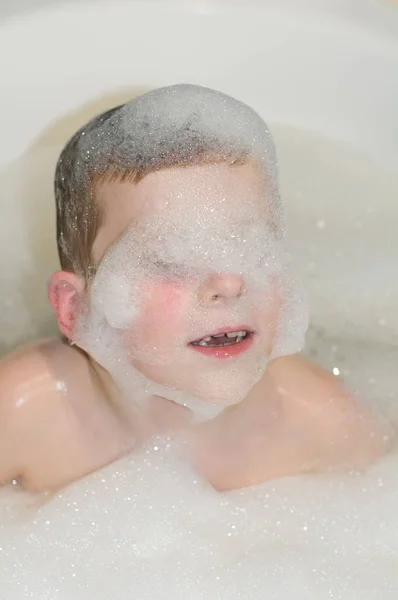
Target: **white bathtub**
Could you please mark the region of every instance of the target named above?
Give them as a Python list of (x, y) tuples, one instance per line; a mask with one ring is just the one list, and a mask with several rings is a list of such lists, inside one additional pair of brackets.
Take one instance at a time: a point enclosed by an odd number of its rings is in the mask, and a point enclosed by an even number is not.
[[(392, 159), (398, 160), (397, 134), (398, 76), (398, 13), (394, 3), (379, 1), (271, 0), (240, 2), (202, 0), (172, 1), (133, 1), (119, 2), (71, 2), (2, 20), (0, 38), (2, 85), (1, 131), (8, 144), (2, 144), (0, 157), (3, 163), (17, 157), (51, 121), (101, 94), (119, 88), (136, 86), (153, 87), (176, 81), (194, 82), (219, 88), (251, 104), (271, 121), (280, 121), (324, 131), (334, 136), (361, 144)], [(22, 127), (15, 127), (14, 116), (19, 110)]]
[[(398, 5), (386, 0), (255, 0), (235, 1), (175, 0), (45, 3), (28, 12), (26, 6), (0, 7), (0, 186), (0, 353), (26, 339), (56, 330), (46, 303), (45, 284), (49, 273), (57, 266), (51, 177), (57, 154), (68, 136), (91, 115), (145, 89), (184, 81), (217, 88), (250, 104), (272, 125), (281, 161), (282, 179), (294, 258), (307, 284), (313, 308), (314, 348), (329, 367), (336, 358), (330, 339), (346, 338), (349, 360), (339, 357), (356, 386), (375, 399), (382, 397), (392, 400), (397, 396), (398, 324)], [(132, 459), (84, 483), (85, 497), (78, 484), (41, 511), (35, 521), (8, 522), (8, 505), (13, 492), (0, 496), (0, 596), (6, 600), (120, 600), (235, 599), (318, 600), (395, 600), (398, 593), (396, 515), (398, 488), (397, 465), (383, 465), (367, 479), (341, 483), (283, 482), (240, 500), (233, 496), (230, 507), (215, 508), (213, 493), (206, 489), (202, 500), (194, 486), (174, 479), (173, 471), (161, 470), (160, 483), (175, 488), (179, 504), (151, 489), (144, 505), (134, 500), (130, 521), (126, 508), (127, 488), (141, 484)], [(166, 554), (173, 544), (181, 545), (188, 527), (202, 544), (209, 541), (214, 523), (218, 547), (215, 559), (223, 577), (206, 589), (211, 573), (206, 549), (200, 583), (192, 587), (178, 561), (185, 557), (193, 578), (199, 554)], [(221, 557), (237, 558), (223, 537), (231, 534), (231, 513), (245, 535), (246, 550), (258, 539), (263, 552), (239, 562), (239, 579), (228, 578)], [(180, 515), (192, 510), (207, 510), (206, 519), (187, 524)], [(140, 562), (134, 584), (129, 581), (132, 559)], [(157, 530), (150, 508), (152, 502), (163, 521)], [(143, 566), (148, 556), (155, 556), (153, 571)], [(385, 356), (373, 377), (374, 358)], [(180, 574), (182, 585), (170, 579), (170, 571)], [(116, 487), (124, 499), (118, 507), (114, 492)], [(267, 595), (252, 591), (260, 581)], [(119, 565), (121, 586), (111, 566)], [(151, 478), (149, 462), (140, 471)], [(156, 592), (148, 596), (148, 576)], [(267, 524), (268, 548), (261, 519)], [(147, 542), (137, 546), (135, 536)], [(125, 521), (113, 518), (120, 511)], [(289, 508), (290, 496), (298, 503)], [(378, 384), (372, 396), (373, 378)]]

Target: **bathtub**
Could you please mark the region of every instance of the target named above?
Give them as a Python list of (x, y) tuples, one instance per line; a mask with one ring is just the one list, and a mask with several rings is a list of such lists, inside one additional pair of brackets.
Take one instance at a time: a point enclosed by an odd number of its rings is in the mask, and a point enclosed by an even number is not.
[[(279, 152), (288, 217), (295, 225), (291, 235), (299, 240), (309, 234), (300, 228), (310, 212), (314, 221), (334, 221), (326, 231), (346, 239), (344, 225), (350, 218), (335, 218), (340, 209), (347, 211), (347, 201), (336, 194), (317, 206), (317, 198), (330, 187), (331, 172), (324, 173), (311, 192), (308, 180), (313, 161), (322, 154), (313, 147), (301, 163), (296, 161), (290, 136), (280, 132), (280, 125), (311, 132), (350, 146), (386, 169), (386, 181), (397, 170), (398, 154), (397, 7), (388, 2), (277, 1), (221, 2), (194, 0), (166, 2), (151, 0), (143, 2), (41, 3), (35, 11), (26, 12), (26, 2), (15, 15), (6, 14), (0, 22), (0, 55), (2, 79), (0, 170), (3, 182), (2, 207), (8, 216), (0, 224), (3, 262), (0, 324), (2, 335), (0, 353), (28, 338), (55, 331), (44, 293), (48, 274), (57, 267), (51, 180), (55, 159), (65, 140), (84, 119), (143, 90), (173, 82), (191, 82), (217, 88), (252, 105), (274, 129)], [(328, 285), (321, 276), (316, 285), (307, 273), (303, 273), (314, 305), (313, 315), (317, 325), (327, 326), (329, 315), (325, 313), (321, 289), (332, 286), (334, 292), (343, 274), (347, 280), (371, 266), (382, 296), (384, 280), (389, 288), (374, 308), (372, 298), (354, 319), (356, 335), (360, 332), (365, 313), (370, 309), (375, 327), (381, 313), (388, 313), (389, 330), (376, 332), (386, 341), (398, 338), (397, 311), (391, 311), (391, 294), (397, 299), (397, 288), (388, 275), (397, 257), (396, 245), (387, 242), (395, 239), (394, 224), (398, 209), (393, 188), (377, 199), (377, 213), (359, 241), (362, 257), (347, 272), (344, 263), (328, 267)], [(360, 222), (362, 211), (373, 210), (361, 196), (372, 187), (371, 181), (351, 195), (350, 204)], [(303, 182), (303, 171), (307, 176), (308, 206), (300, 212), (294, 195)], [(298, 242), (293, 242), (301, 270), (313, 261)], [(359, 285), (360, 296), (353, 290), (347, 302), (357, 306), (364, 304), (364, 285)], [(342, 319), (335, 331), (347, 332), (347, 319)], [(344, 299), (338, 306), (341, 315), (348, 309)], [(387, 260), (388, 265), (383, 276), (378, 270)], [(303, 155), (297, 135), (298, 155)], [(363, 161), (362, 171), (370, 170)]]
[[(270, 125), (277, 144), (292, 256), (309, 292), (312, 318), (307, 352), (325, 366), (343, 374), (354, 389), (394, 413), (398, 387), (398, 277), (398, 5), (386, 0), (248, 0), (244, 2), (215, 0), (115, 0), (111, 2), (40, 2), (0, 8), (1, 137), (0, 152), (1, 207), (0, 232), (0, 354), (36, 336), (57, 331), (46, 301), (46, 282), (50, 273), (58, 268), (51, 180), (56, 158), (67, 138), (92, 115), (150, 88), (179, 82), (194, 83), (216, 88), (253, 106)], [(398, 595), (398, 479), (397, 459), (393, 455), (361, 477), (311, 479), (295, 478), (227, 496), (222, 501), (164, 446), (155, 477), (152, 468), (160, 449), (150, 448), (76, 484), (51, 499), (28, 498), (13, 489), (0, 491), (0, 596), (5, 599), (69, 600), (248, 599), (307, 600), (340, 599), (387, 600)]]

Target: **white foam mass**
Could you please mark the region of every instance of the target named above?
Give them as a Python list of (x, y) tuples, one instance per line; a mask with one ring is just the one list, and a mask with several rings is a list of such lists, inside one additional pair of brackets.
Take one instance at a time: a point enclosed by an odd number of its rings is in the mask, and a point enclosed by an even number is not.
[[(152, 192), (160, 205), (145, 219), (142, 215), (110, 249), (100, 264), (92, 284), (89, 308), (83, 314), (74, 338), (123, 385), (130, 397), (158, 393), (158, 383), (163, 384), (162, 396), (175, 400), (176, 392), (183, 397), (182, 403), (188, 407), (188, 395), (226, 405), (240, 402), (262, 375), (269, 358), (299, 351), (303, 346), (308, 319), (304, 292), (290, 271), (288, 258), (283, 244), (284, 220), (277, 184), (277, 166), (273, 142), (267, 126), (251, 108), (230, 97), (210, 89), (189, 85), (179, 85), (159, 89), (134, 99), (109, 115), (88, 124), (77, 136), (76, 185), (83, 185), (92, 173), (116, 170), (151, 171), (161, 169), (163, 190)], [(189, 389), (181, 382), (170, 383), (146, 375), (133, 364), (133, 358), (150, 363), (170, 363), (180, 359), (181, 368), (187, 367), (193, 354), (184, 338), (170, 339), (165, 353), (134, 334), (134, 321), (139, 319), (149, 281), (155, 282), (178, 280), (177, 286), (185, 291), (195, 286), (196, 292), (185, 315), (186, 336), (191, 335), (191, 340), (199, 339), (232, 324), (245, 323), (255, 331), (258, 339), (273, 335), (253, 322), (252, 313), (270, 303), (272, 280), (276, 280), (281, 307), (277, 316), (276, 339), (269, 352), (267, 338), (258, 342), (228, 369), (219, 363), (210, 375), (206, 372), (207, 386), (202, 382)], [(210, 275), (228, 273), (241, 276), (245, 292), (223, 302), (222, 310), (215, 304), (200, 302), (200, 291)], [(243, 181), (237, 193), (229, 178), (217, 172), (220, 166), (240, 174)], [(129, 330), (129, 343), (116, 339), (120, 329)], [(250, 175), (230, 165), (242, 163), (254, 173)], [(189, 167), (189, 181), (181, 177), (181, 166)], [(178, 173), (173, 176), (167, 168), (177, 165)], [(60, 170), (64, 168), (66, 159), (61, 155)], [(144, 202), (143, 198), (134, 197), (136, 205)], [(210, 176), (206, 165), (216, 167)], [(171, 349), (180, 355), (170, 359)], [(250, 376), (244, 377), (242, 363)], [(146, 203), (140, 210), (149, 210)], [(103, 356), (103, 347), (110, 356)], [(108, 328), (115, 330), (113, 338)]]
[(228, 157), (232, 163), (243, 159), (248, 155), (259, 159), (267, 174), (276, 220), (280, 222), (283, 212), (277, 189), (277, 165), (274, 144), (268, 127), (257, 113), (247, 105), (223, 93), (197, 85), (180, 84), (156, 89), (132, 100), (101, 120), (100, 127), (88, 125), (80, 131), (78, 138), (79, 161), (75, 165), (75, 181), (79, 182), (85, 179), (90, 172), (104, 172), (112, 165), (121, 165), (139, 170), (163, 168), (177, 163), (189, 165), (196, 162), (202, 157), (213, 156), (215, 160)]
[(398, 463), (396, 455), (363, 475), (342, 475), (292, 478), (268, 483), (256, 488), (220, 494), (198, 478), (167, 440), (157, 440), (151, 447), (71, 486), (41, 506), (26, 508), (26, 501), (14, 502), (13, 511), (6, 507), (11, 495), (0, 495), (2, 518), (0, 528), (2, 567), (1, 575), (2, 593), (7, 600), (134, 600), (243, 600), (273, 599), (278, 600), (358, 600), (386, 600), (395, 598), (398, 581), (396, 565), (397, 539)]
[[(237, 210), (234, 204), (220, 207), (212, 196), (204, 206), (195, 195), (193, 205), (185, 199), (181, 206), (175, 207), (172, 200), (169, 208), (129, 228), (102, 260), (91, 286), (89, 308), (84, 313), (75, 334), (79, 343), (122, 384), (131, 400), (155, 393), (193, 408), (192, 394), (201, 399), (201, 404), (211, 401), (210, 391), (224, 406), (242, 400), (262, 375), (269, 359), (266, 349), (270, 332), (253, 319), (254, 311), (269, 311), (277, 292), (281, 299), (281, 307), (276, 310), (276, 340), (271, 349), (272, 357), (288, 352), (295, 353), (302, 347), (307, 326), (305, 295), (299, 284), (291, 275), (288, 258), (281, 243), (254, 209)], [(179, 364), (183, 368), (192, 368), (194, 354), (187, 346), (187, 338), (194, 340), (228, 325), (247, 322), (256, 331), (257, 343), (231, 365), (226, 361), (204, 371), (207, 385), (187, 390), (182, 381), (160, 387), (133, 365), (134, 358), (151, 365)], [(167, 293), (167, 284), (187, 298), (176, 325), (182, 330), (170, 331), (153, 311), (143, 324), (146, 330), (159, 328), (150, 335), (159, 335), (168, 342), (162, 346), (150, 344), (138, 333), (147, 298)], [(241, 276), (245, 291), (231, 301), (224, 300), (221, 307), (214, 303), (201, 301), (201, 291), (211, 277), (229, 273)], [(196, 373), (205, 368), (201, 356), (196, 363)], [(166, 302), (164, 306), (164, 316), (170, 310)], [(202, 406), (202, 413), (209, 414), (208, 407)]]
[(110, 327), (117, 330), (126, 328), (136, 318), (139, 309), (136, 298), (127, 274), (120, 269), (114, 270), (108, 266), (108, 257), (103, 261), (106, 265), (106, 277), (96, 277), (92, 284), (90, 297), (92, 310), (102, 315)]

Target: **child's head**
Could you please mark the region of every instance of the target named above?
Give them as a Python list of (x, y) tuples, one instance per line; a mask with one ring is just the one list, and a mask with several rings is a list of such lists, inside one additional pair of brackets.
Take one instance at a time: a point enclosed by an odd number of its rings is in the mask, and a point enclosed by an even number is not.
[[(94, 119), (74, 136), (63, 151), (56, 171), (57, 233), (62, 272), (55, 274), (50, 284), (50, 298), (63, 334), (82, 346), (135, 393), (138, 388), (184, 402), (188, 396), (226, 405), (240, 400), (259, 378), (270, 356), (276, 353), (276, 344), (287, 342), (279, 327), (289, 302), (283, 236), (283, 221), (277, 186), (277, 177), (273, 143), (267, 127), (252, 109), (218, 92), (194, 86), (175, 86), (153, 91)], [(302, 332), (292, 322), (295, 352), (301, 343)], [(210, 337), (236, 331), (245, 332), (235, 337)]]

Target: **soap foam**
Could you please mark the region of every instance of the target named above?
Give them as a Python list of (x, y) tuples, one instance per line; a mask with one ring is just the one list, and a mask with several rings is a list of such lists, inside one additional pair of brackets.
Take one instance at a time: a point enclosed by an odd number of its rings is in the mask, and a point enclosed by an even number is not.
[[(130, 600), (135, 597), (144, 600), (209, 600), (259, 600), (265, 597), (277, 600), (328, 600), (332, 598), (348, 600), (386, 600), (395, 598), (398, 575), (396, 567), (397, 540), (398, 456), (392, 457), (363, 475), (341, 475), (291, 478), (273, 482), (255, 488), (220, 494), (198, 478), (181, 456), (181, 448), (165, 439), (69, 487), (39, 507), (27, 509), (21, 498), (1, 521), (2, 592), (7, 600), (110, 600)], [(0, 495), (0, 510), (3, 514), (10, 495)]]
[[(185, 202), (180, 210), (170, 209), (167, 213), (142, 221), (137, 225), (131, 226), (103, 258), (90, 287), (90, 303), (88, 312), (93, 314), (84, 315), (82, 329), (85, 325), (84, 320), (94, 319), (95, 325), (91, 326), (97, 340), (99, 332), (98, 325), (102, 320), (102, 328), (106, 323), (114, 330), (122, 330), (131, 326), (138, 316), (144, 302), (151, 293), (150, 288), (158, 284), (198, 289), (205, 284), (207, 279), (220, 273), (229, 273), (238, 275), (244, 279), (245, 294), (233, 307), (224, 306), (222, 317), (224, 321), (244, 322), (249, 321), (250, 310), (258, 306), (266, 307), (271, 299), (273, 286), (284, 303), (279, 318), (278, 340), (273, 351), (274, 357), (282, 353), (282, 345), (290, 343), (297, 350), (301, 347), (306, 326), (305, 307), (300, 307), (300, 297), (305, 302), (305, 296), (290, 270), (289, 258), (281, 243), (275, 238), (265, 222), (261, 225), (255, 213), (246, 212), (239, 216), (235, 210), (219, 210), (215, 203), (210, 204), (211, 210), (202, 214), (197, 207)], [(220, 325), (220, 317), (211, 306), (203, 305), (192, 308), (186, 318), (190, 325), (190, 336), (194, 339)], [(138, 345), (132, 351), (135, 356), (155, 364), (164, 361), (165, 357), (151, 349), (149, 354), (144, 354), (144, 349)], [(283, 322), (292, 308), (296, 314), (296, 324), (290, 320), (284, 327)], [(76, 333), (84, 341), (86, 333)], [(190, 217), (188, 221), (183, 216), (187, 213)], [(231, 215), (235, 218), (235, 223), (231, 223)]]
[[(132, 199), (140, 207), (140, 216), (102, 259), (90, 287), (90, 298), (73, 338), (120, 382), (131, 400), (156, 393), (190, 407), (209, 402), (214, 404), (217, 413), (223, 406), (241, 401), (263, 374), (269, 359), (288, 352), (294, 353), (302, 348), (307, 322), (305, 294), (292, 274), (284, 243), (284, 216), (277, 186), (277, 166), (273, 142), (267, 126), (255, 112), (247, 106), (219, 92), (191, 85), (179, 85), (153, 91), (135, 99), (83, 128), (76, 138), (77, 158), (73, 175), (80, 189), (96, 174), (160, 171), (151, 178), (162, 177), (161, 182), (141, 197)], [(197, 377), (188, 388), (183, 381), (170, 381), (163, 375), (148, 376), (136, 363), (179, 365), (182, 372), (192, 366), (195, 354), (187, 348), (187, 340), (165, 330), (164, 336), (169, 335), (167, 346), (147, 345), (144, 336), (137, 335), (135, 326), (155, 284), (175, 282), (175, 289), (191, 293), (190, 305), (182, 316), (192, 341), (202, 338), (231, 324), (246, 323), (256, 331), (257, 343), (236, 361), (214, 361), (214, 367), (197, 361)], [(243, 291), (231, 299), (223, 298), (222, 306), (210, 301), (200, 303), (200, 294), (209, 279), (228, 273), (241, 278)], [(268, 321), (277, 320), (276, 333), (257, 328), (252, 314), (257, 310), (268, 311)], [(276, 318), (271, 314), (272, 294), (279, 297), (281, 307)], [(61, 179), (64, 166), (61, 156), (59, 167)], [(233, 169), (237, 179), (224, 172)], [(208, 406), (200, 410), (208, 413)]]

